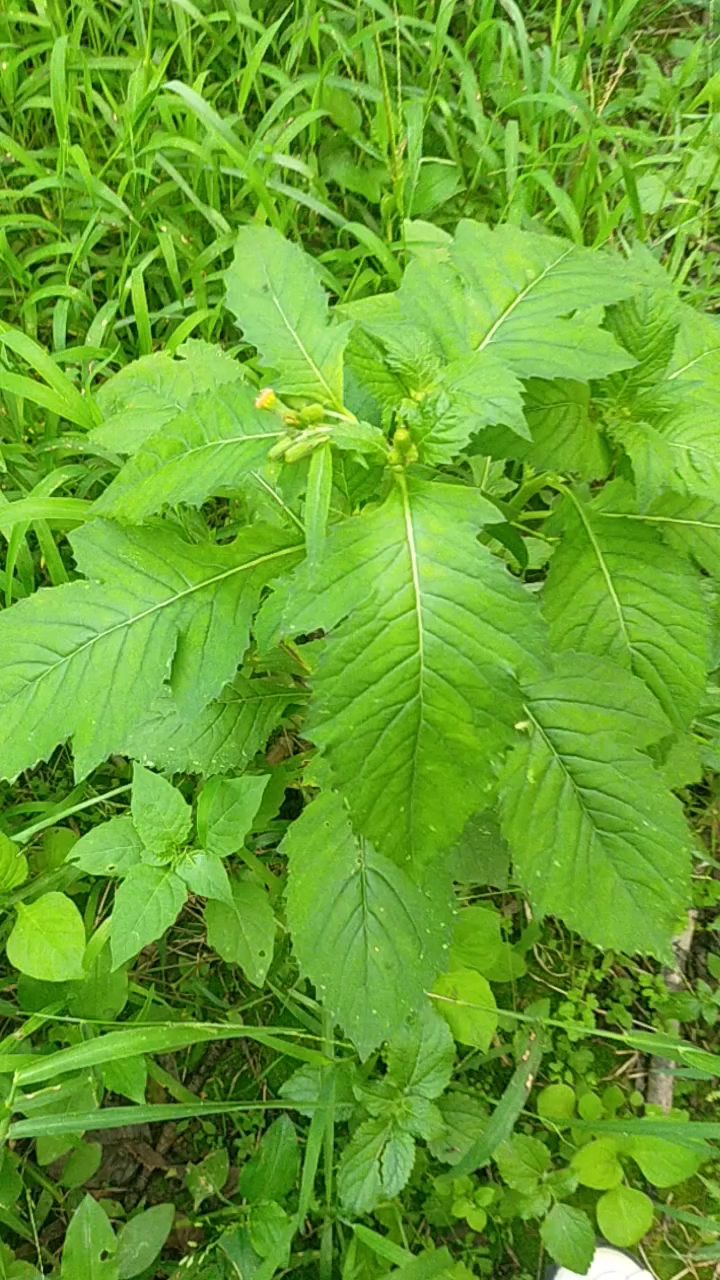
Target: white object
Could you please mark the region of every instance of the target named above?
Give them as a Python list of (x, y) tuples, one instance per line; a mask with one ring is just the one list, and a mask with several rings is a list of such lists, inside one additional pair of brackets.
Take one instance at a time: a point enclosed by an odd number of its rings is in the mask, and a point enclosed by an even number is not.
[(583, 1278), (579, 1273), (561, 1267), (554, 1271), (552, 1280), (655, 1280), (651, 1273), (642, 1267), (637, 1259), (621, 1250), (603, 1245), (597, 1248), (589, 1270)]

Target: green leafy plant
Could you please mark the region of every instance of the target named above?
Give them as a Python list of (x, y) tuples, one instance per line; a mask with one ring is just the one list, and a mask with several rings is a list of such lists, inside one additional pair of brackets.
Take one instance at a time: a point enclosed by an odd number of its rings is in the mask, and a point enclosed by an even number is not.
[[(118, 755), (134, 761), (129, 807), (63, 850), (59, 871), (110, 885), (81, 915), (67, 879), (35, 895), (19, 848), (1, 846), (3, 889), (18, 907), (7, 958), (26, 978), (86, 988), (102, 972), (103, 999), (142, 950), (172, 931), (186, 903), (202, 900), (208, 945), (262, 988), (273, 960), (278, 923), (325, 1013), (326, 1043), (338, 1027), (380, 1077), (352, 1081), (347, 1102), (354, 1129), (338, 1169), (340, 1199), (350, 1213), (365, 1213), (409, 1185), (419, 1140), (430, 1148), (449, 1139), (443, 1101), (457, 1044), (487, 1053), (499, 1024), (494, 985), (523, 975), (527, 948), (490, 905), (459, 906), (452, 882), (495, 886), (511, 872), (536, 918), (556, 917), (597, 947), (667, 959), (689, 903), (693, 840), (675, 791), (694, 776), (699, 756), (694, 730), (717, 646), (713, 625), (720, 524), (715, 417), (720, 396), (717, 322), (681, 304), (653, 258), (586, 250), (546, 234), (467, 221), (416, 244), (395, 291), (331, 307), (320, 266), (273, 230), (255, 225), (239, 231), (225, 299), (247, 348), (242, 363), (199, 341), (137, 361), (110, 380), (73, 420), (110, 481), (60, 519), (71, 523), (66, 582), (31, 593), (0, 614), (0, 774), (10, 781), (70, 742), (78, 782)], [(591, 1231), (581, 1209), (566, 1203), (584, 1158), (552, 1172), (546, 1146), (527, 1135), (507, 1141), (528, 1087), (518, 1076), (493, 1115), (483, 1156), (463, 1151), (475, 1170), (495, 1160), (510, 1193), (531, 1198), (549, 1252), (572, 1267), (587, 1259)], [(294, 1227), (274, 1190), (251, 1191), (251, 1211), (238, 1250), (283, 1267)], [(616, 1148), (607, 1159), (620, 1170), (597, 1205), (600, 1227), (634, 1239), (647, 1216), (616, 1157), (627, 1153), (652, 1182), (638, 1152)], [(108, 1067), (105, 1087), (142, 1099), (147, 1045), (133, 1054), (138, 1070)], [(495, 1205), (457, 1185), (452, 1203), (475, 1231)], [(264, 832), (274, 852), (271, 869), (254, 839)], [(294, 798), (280, 827), (272, 826), (287, 794)], [(556, 1119), (568, 1104), (553, 1087)], [(266, 747), (284, 737), (279, 760)]]

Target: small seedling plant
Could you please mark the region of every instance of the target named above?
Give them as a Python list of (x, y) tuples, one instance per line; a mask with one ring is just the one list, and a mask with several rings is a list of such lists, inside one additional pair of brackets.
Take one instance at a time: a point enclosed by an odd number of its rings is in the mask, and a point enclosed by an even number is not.
[[(320, 263), (267, 227), (241, 229), (226, 280), (226, 306), (240, 328), (242, 360), (200, 340), (135, 361), (86, 398), (64, 388), (73, 421), (105, 481), (91, 501), (73, 502), (69, 582), (38, 590), (0, 614), (0, 774), (10, 782), (70, 743), (78, 782), (118, 755), (135, 763), (127, 808), (67, 847), (63, 868), (98, 885), (83, 916), (68, 885), (28, 884), (24, 854), (6, 837), (0, 848), (2, 887), (17, 907), (7, 957), (22, 975), (81, 993), (98, 977), (121, 984), (139, 953), (172, 931), (188, 900), (202, 905), (209, 947), (262, 989), (281, 929), (333, 1035), (350, 1040), (363, 1064), (382, 1048), (388, 1069), (361, 1089), (365, 1115), (341, 1161), (338, 1186), (347, 1211), (362, 1214), (407, 1185), (418, 1141), (439, 1146), (448, 1127), (437, 1102), (452, 1074), (453, 1041), (487, 1050), (498, 1026), (492, 980), (508, 980), (524, 960), (504, 939), (497, 911), (458, 905), (453, 884), (504, 885), (509, 867), (535, 918), (555, 917), (595, 946), (667, 960), (689, 904), (693, 841), (675, 791), (701, 775), (697, 722), (715, 661), (720, 472), (715, 423), (720, 397), (718, 322), (680, 303), (653, 257), (589, 250), (540, 233), (464, 220), (452, 236), (416, 223), (397, 289), (330, 306)], [(563, 1202), (582, 1175), (550, 1172), (550, 1159), (520, 1137), (501, 1154), (500, 1172), (512, 1194), (534, 1199), (549, 1250), (581, 1270), (594, 1240), (589, 1218)], [(248, 838), (269, 828), (289, 790), (297, 798), (270, 861)], [(457, 1213), (477, 1228), (490, 1203), (461, 1181), (451, 1192)], [(144, 1095), (144, 1077), (116, 1062), (111, 1088), (138, 1102)], [(605, 1213), (623, 1175), (615, 1147)], [(19, 1084), (52, 1078), (22, 1067)]]

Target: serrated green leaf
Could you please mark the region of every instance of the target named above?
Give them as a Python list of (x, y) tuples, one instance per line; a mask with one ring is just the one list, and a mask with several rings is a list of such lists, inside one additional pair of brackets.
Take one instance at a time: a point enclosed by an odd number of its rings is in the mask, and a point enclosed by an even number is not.
[(176, 848), (188, 840), (192, 823), (192, 811), (181, 792), (164, 778), (136, 763), (134, 768), (131, 798), (131, 809), (133, 825), (146, 849), (160, 853)]
[(446, 1022), (433, 1007), (426, 1004), (389, 1042), (385, 1053), (389, 1078), (398, 1088), (426, 1099), (435, 1099), (443, 1093), (451, 1079), (455, 1056), (455, 1048), (452, 1036)]
[(596, 1207), (598, 1225), (602, 1234), (609, 1243), (624, 1248), (629, 1248), (638, 1243), (651, 1228), (654, 1218), (653, 1204), (649, 1197), (635, 1188), (621, 1186), (607, 1192), (598, 1200)]
[[(720, 505), (713, 499), (667, 492), (636, 518), (659, 531), (663, 537), (674, 549), (690, 555), (707, 574), (715, 578), (720, 577)], [(604, 511), (604, 518), (612, 518)]]
[(610, 463), (610, 452), (590, 414), (590, 390), (584, 383), (558, 378), (551, 381), (532, 379), (525, 386), (525, 414), (531, 438), (526, 440), (510, 434), (506, 428), (490, 428), (479, 434), (477, 448), (495, 458), (516, 458), (527, 462), (540, 471), (575, 473), (588, 480), (607, 475)]
[(541, 1228), (541, 1239), (549, 1255), (559, 1266), (581, 1275), (588, 1271), (596, 1248), (595, 1234), (592, 1223), (584, 1211), (566, 1204), (556, 1203), (545, 1218)]
[(475, 351), (444, 366), (438, 377), (429, 380), (428, 386), (413, 389), (413, 399), (418, 403), (403, 414), (423, 461), (432, 465), (438, 465), (454, 459), (477, 433), (489, 424), (501, 423), (512, 433), (524, 437), (530, 437), (523, 408), (522, 385), (512, 372), (489, 351)]
[(338, 1192), (342, 1204), (348, 1211), (359, 1214), (372, 1212), (382, 1197), (383, 1191), (380, 1158), (390, 1134), (390, 1126), (384, 1118), (371, 1118), (360, 1125), (342, 1152), (338, 1169)]
[(717, 403), (717, 397), (720, 392), (720, 324), (716, 316), (699, 312), (686, 304), (680, 311), (680, 323), (669, 368), (665, 380), (678, 386), (683, 394), (691, 396), (694, 402), (710, 408)]
[(493, 228), (465, 219), (459, 223), (451, 244), (410, 263), (397, 292), (363, 301), (349, 310), (370, 333), (385, 335), (394, 332), (401, 342), (403, 327), (409, 324), (425, 332), (434, 348), (447, 362), (474, 351), (489, 350), (520, 377), (596, 379), (631, 366), (636, 362), (597, 321), (581, 314), (632, 295), (636, 283), (616, 259), (553, 237), (522, 231), (510, 225)]
[(659, 734), (658, 716), (644, 687), (619, 667), (579, 655), (567, 655), (556, 674), (529, 687), (525, 720), (517, 725), (524, 738), (509, 756), (502, 785), (504, 827), (514, 853), (514, 869), (538, 914), (556, 914), (598, 946), (650, 953), (666, 959), (677, 921), (689, 898), (690, 842), (679, 802), (664, 788), (649, 759), (636, 748)]
[(640, 391), (657, 383), (668, 369), (673, 353), (681, 316), (679, 303), (672, 293), (664, 289), (644, 288), (607, 311), (606, 324), (622, 345), (638, 362), (633, 368), (613, 378), (611, 382), (612, 392), (624, 401), (631, 401)]
[(92, 828), (73, 846), (68, 860), (88, 874), (104, 876), (123, 876), (134, 866), (142, 861), (143, 844), (129, 815), (113, 817), (108, 821)]
[(404, 1130), (415, 1137), (429, 1141), (436, 1138), (443, 1132), (444, 1126), (443, 1118), (438, 1106), (419, 1094), (411, 1093), (403, 1100), (401, 1110), (396, 1119), (397, 1124)]
[(295, 1231), (295, 1224), (286, 1211), (275, 1200), (252, 1205), (249, 1216), (249, 1231), (253, 1247), (258, 1255), (267, 1260), (275, 1267), (288, 1267), (290, 1244)]
[(96, 513), (132, 524), (140, 523), (163, 506), (183, 503), (199, 506), (209, 497), (237, 490), (266, 461), (269, 448), (285, 434), (285, 426), (276, 414), (255, 407), (255, 391), (240, 380), (196, 397), (189, 408), (164, 424), (161, 431), (148, 437), (95, 504)]
[(456, 1164), (470, 1149), (486, 1130), (488, 1119), (488, 1109), (484, 1102), (474, 1094), (468, 1093), (458, 1089), (452, 1089), (439, 1099), (438, 1106), (444, 1125), (444, 1132), (430, 1140), (430, 1151), (435, 1158), (452, 1165)]
[(647, 508), (661, 493), (670, 490), (688, 495), (714, 499), (720, 485), (720, 433), (713, 418), (709, 417), (707, 409), (678, 399), (674, 401), (670, 397), (655, 410), (650, 404), (644, 408), (653, 415), (650, 420), (620, 420), (612, 425), (611, 436), (625, 448), (631, 462), (640, 505)]
[(288, 703), (302, 699), (301, 692), (270, 678), (247, 679), (238, 674), (211, 703), (189, 718), (182, 715), (170, 690), (166, 687), (146, 714), (137, 722), (126, 741), (126, 749), (135, 759), (170, 772), (202, 773), (209, 776), (231, 770), (242, 770), (265, 745)]
[[(463, 352), (446, 361), (440, 344), (428, 343), (426, 334), (403, 317), (405, 308), (410, 316), (415, 316), (414, 304), (403, 300), (403, 286), (397, 295), (390, 295), (396, 300), (398, 315), (384, 323), (369, 323), (370, 332), (379, 344), (375, 359), (376, 366), (382, 359), (397, 371), (396, 379), (375, 393), (382, 395), (382, 407), (399, 409), (402, 421), (410, 430), (423, 462), (437, 465), (455, 458), (478, 431), (490, 424), (503, 423), (509, 432), (529, 437), (523, 406), (522, 383), (499, 358), (489, 351), (474, 351), (460, 343), (457, 349)], [(374, 375), (363, 368), (362, 372), (372, 389), (375, 384)]]
[(116, 893), (111, 926), (111, 948), (114, 969), (133, 958), (146, 946), (159, 938), (175, 921), (186, 900), (187, 892), (184, 882), (168, 867), (142, 864), (131, 868)]
[(717, 576), (720, 555), (720, 506), (714, 498), (669, 492), (663, 493), (649, 504), (641, 508), (633, 486), (628, 482), (617, 481), (607, 486), (602, 498), (597, 504), (598, 514), (602, 522), (614, 520), (631, 521), (652, 529), (658, 533), (677, 551), (689, 556), (711, 577)]
[(266, 366), (277, 372), (276, 389), (286, 395), (325, 403), (341, 410), (343, 399), (342, 355), (349, 335), (349, 324), (330, 321), (328, 299), (319, 281), (316, 264), (296, 245), (292, 244), (270, 227), (245, 226), (238, 233), (233, 264), (225, 274), (228, 308), (236, 318), (247, 340), (257, 348)]
[(198, 713), (232, 676), (247, 641), (249, 624), (263, 584), (299, 554), (276, 532), (258, 527), (249, 528), (232, 546), (192, 545), (164, 529), (130, 530), (95, 521), (73, 536), (79, 567), (94, 582), (76, 582), (41, 591), (1, 613), (0, 640), (5, 658), (0, 675), (0, 771), (9, 778), (48, 755), (58, 744), (72, 735), (79, 778), (113, 752), (123, 749), (137, 722), (161, 691), (170, 666), (173, 691), (187, 715)]
[(717, 423), (717, 405), (720, 392), (720, 327), (716, 318), (699, 314), (687, 306), (680, 310), (680, 324), (670, 365), (663, 380), (634, 403), (630, 418), (620, 414), (612, 426), (612, 435), (623, 444), (632, 462), (641, 507), (646, 507), (661, 493), (667, 490), (714, 499), (720, 485), (720, 430)]
[[(509, 225), (491, 228), (465, 219), (458, 227), (448, 256), (465, 284), (473, 348), (490, 349), (522, 377), (596, 379), (631, 365), (635, 362), (597, 322), (586, 318), (580, 313), (629, 297), (635, 285), (618, 260), (578, 247), (566, 241), (521, 230)], [(574, 319), (563, 318), (575, 312)]]
[(510, 1187), (524, 1194), (532, 1194), (550, 1167), (551, 1161), (550, 1151), (541, 1140), (525, 1135), (519, 1134), (500, 1145), (494, 1158), (504, 1182)]
[(202, 789), (197, 806), (197, 825), (198, 839), (204, 848), (222, 858), (238, 851), (250, 831), (270, 779), (269, 775), (247, 775), (237, 778), (211, 777)]
[(267, 894), (255, 879), (245, 876), (231, 881), (232, 902), (209, 901), (205, 911), (208, 942), (226, 963), (239, 965), (249, 980), (256, 986), (262, 986), (272, 961), (274, 947), (275, 919)]
[[(383, 853), (398, 860), (426, 861), (454, 840), (472, 812), (483, 805), (477, 784), (492, 758), (508, 743), (521, 708), (513, 672), (540, 665), (544, 635), (534, 600), (509, 575), (502, 563), (479, 544), (476, 536), (489, 508), (470, 489), (412, 479), (394, 487), (382, 506), (340, 526), (329, 537), (322, 569), (313, 586), (302, 568), (287, 589), (278, 630), (288, 636), (320, 626), (329, 629), (348, 613), (323, 651), (316, 674), (307, 733), (325, 750), (337, 787), (346, 793), (356, 826)], [(451, 790), (453, 806), (444, 801)]]
[(412, 1173), (415, 1157), (415, 1142), (410, 1133), (395, 1126), (391, 1132), (381, 1154), (381, 1173), (383, 1194), (388, 1197), (394, 1197), (404, 1189)]
[(116, 1256), (116, 1238), (107, 1215), (102, 1207), (91, 1195), (87, 1194), (72, 1216), (64, 1242), (60, 1272), (61, 1280), (118, 1280), (119, 1274)]
[(236, 381), (242, 372), (242, 367), (216, 345), (195, 339), (182, 343), (175, 359), (161, 351), (131, 362), (106, 381), (96, 394), (96, 402), (105, 421), (89, 433), (90, 442), (115, 453), (133, 454), (148, 437), (155, 434), (189, 405), (195, 395), (213, 391), (220, 383)]
[(709, 653), (708, 617), (698, 574), (688, 562), (668, 548), (655, 530), (635, 520), (603, 519), (603, 501), (612, 502), (612, 491), (598, 504), (586, 504), (573, 495), (558, 516), (564, 536), (553, 557), (543, 593), (543, 610), (550, 624), (551, 640), (557, 651), (574, 650), (609, 658), (631, 671), (648, 685), (671, 722), (681, 728), (688, 726), (703, 696)]
[(280, 1087), (281, 1096), (294, 1104), (299, 1113), (312, 1119), (316, 1113), (318, 1105), (324, 1099), (323, 1095), (327, 1093), (327, 1082), (330, 1077), (333, 1094), (334, 1113), (336, 1120), (346, 1122), (350, 1120), (356, 1107), (356, 1100), (353, 1090), (354, 1064), (352, 1059), (348, 1058), (341, 1061), (336, 1061), (332, 1067), (304, 1064), (296, 1070), (292, 1074)]
[(17, 904), (17, 917), (7, 942), (7, 956), (13, 966), (32, 978), (53, 983), (60, 983), (84, 978), (83, 959), (86, 945), (85, 930), (82, 917), (75, 903), (63, 893), (51, 892), (44, 894), (28, 905), (22, 902)]
[(287, 914), (294, 950), (302, 971), (312, 980), (325, 1007), (356, 1044), (363, 1058), (393, 1033), (399, 1022), (424, 1002), (424, 990), (441, 968), (449, 907), (439, 881), (433, 894), (423, 892), (403, 871), (375, 852), (372, 846), (355, 840), (341, 800), (331, 792), (316, 799), (292, 826), (280, 846), (289, 859)]

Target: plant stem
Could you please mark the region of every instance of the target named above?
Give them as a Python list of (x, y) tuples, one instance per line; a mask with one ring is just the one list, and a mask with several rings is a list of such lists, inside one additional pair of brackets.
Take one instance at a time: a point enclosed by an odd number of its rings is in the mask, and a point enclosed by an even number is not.
[[(327, 1107), (323, 1150), (324, 1158), (325, 1214), (322, 1230), (319, 1269), (319, 1280), (332, 1280), (333, 1246), (334, 1157), (335, 1133), (334, 1091)], [(334, 1058), (334, 1028), (331, 1014), (323, 1013), (323, 1051), (329, 1060)]]
[(127, 783), (115, 788), (100, 795), (91, 797), (64, 810), (54, 812), (48, 817), (14, 834), (11, 838), (17, 843), (25, 843), (41, 831), (56, 824), (69, 816), (131, 790), (131, 784)]

